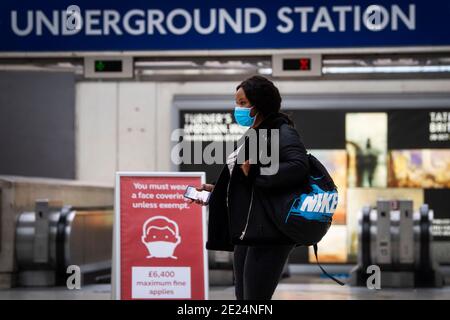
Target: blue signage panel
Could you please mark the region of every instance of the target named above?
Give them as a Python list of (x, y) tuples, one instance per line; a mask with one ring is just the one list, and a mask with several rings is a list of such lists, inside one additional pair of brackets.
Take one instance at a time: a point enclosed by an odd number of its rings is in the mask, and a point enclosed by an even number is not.
[(224, 1), (202, 0), (181, 1), (177, 0), (156, 1), (152, 0), (119, 0), (115, 1), (93, 0), (61, 0), (57, 1), (43, 0), (38, 1), (2, 0), (0, 4), (0, 52), (85, 51), (176, 50), (263, 49), (376, 47), (450, 45), (450, 1), (446, 0), (371, 0), (278, 0), (274, 1), (250, 0), (228, 0)]

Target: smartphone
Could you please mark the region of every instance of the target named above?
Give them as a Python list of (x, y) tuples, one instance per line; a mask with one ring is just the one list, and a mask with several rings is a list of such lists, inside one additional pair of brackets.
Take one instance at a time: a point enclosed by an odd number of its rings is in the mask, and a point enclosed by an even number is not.
[(205, 190), (201, 191), (198, 191), (195, 187), (191, 186), (188, 186), (184, 195), (184, 197), (189, 199), (196, 200), (200, 200), (205, 203), (208, 203), (211, 194), (212, 193)]

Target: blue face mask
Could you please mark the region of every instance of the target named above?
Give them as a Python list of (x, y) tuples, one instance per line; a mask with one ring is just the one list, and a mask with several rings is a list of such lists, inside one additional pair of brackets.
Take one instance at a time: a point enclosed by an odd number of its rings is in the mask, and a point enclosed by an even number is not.
[(244, 107), (240, 107), (236, 106), (234, 110), (234, 115), (236, 122), (240, 125), (245, 127), (249, 127), (253, 125), (255, 121), (256, 117), (256, 116), (251, 117), (250, 114), (252, 108)]

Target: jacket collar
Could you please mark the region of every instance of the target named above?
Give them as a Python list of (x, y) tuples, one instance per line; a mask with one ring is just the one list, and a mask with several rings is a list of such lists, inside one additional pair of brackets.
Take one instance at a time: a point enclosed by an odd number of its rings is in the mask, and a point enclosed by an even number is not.
[(256, 129), (256, 130), (261, 129), (279, 129), (283, 124), (287, 124), (291, 126), (293, 126), (293, 122), (290, 120), (288, 116), (283, 113), (278, 112), (276, 113), (271, 113), (265, 117), (265, 118), (261, 123)]
[[(265, 117), (265, 118), (255, 130), (257, 131), (261, 129), (280, 129), (280, 128), (283, 124), (287, 124), (293, 127), (295, 126), (288, 116), (282, 113), (278, 112), (276, 113), (271, 113)], [(251, 129), (250, 127), (237, 142), (238, 147), (239, 146), (246, 141), (247, 138)]]

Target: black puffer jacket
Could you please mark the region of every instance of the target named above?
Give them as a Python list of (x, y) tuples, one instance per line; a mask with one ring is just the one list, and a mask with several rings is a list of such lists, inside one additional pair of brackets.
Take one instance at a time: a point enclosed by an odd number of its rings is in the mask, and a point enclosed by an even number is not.
[[(278, 193), (306, 183), (308, 171), (308, 159), (306, 150), (297, 132), (288, 117), (280, 113), (268, 115), (256, 130), (265, 129), (279, 129), (279, 168), (277, 173), (272, 175), (261, 175), (261, 170), (265, 170), (258, 158), (258, 164), (252, 164), (248, 177), (243, 174), (239, 164), (235, 165), (230, 176), (228, 165), (224, 166), (215, 185), (209, 204), (208, 237), (206, 248), (212, 250), (233, 251), (235, 244), (257, 245), (262, 244), (293, 244), (292, 240), (279, 231), (264, 208), (263, 203), (271, 193)], [(248, 143), (245, 134), (240, 143)], [(268, 145), (270, 151), (270, 132)], [(241, 151), (249, 149), (244, 147)]]

